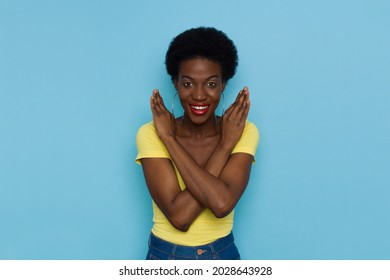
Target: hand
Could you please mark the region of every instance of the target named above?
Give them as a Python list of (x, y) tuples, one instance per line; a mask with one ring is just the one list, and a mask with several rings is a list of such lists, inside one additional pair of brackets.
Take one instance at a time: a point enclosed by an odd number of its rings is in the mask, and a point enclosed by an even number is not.
[(176, 128), (176, 124), (173, 115), (167, 110), (165, 106), (162, 98), (158, 90), (159, 89), (154, 89), (150, 101), (151, 108), (153, 116), (154, 125), (158, 135), (163, 141), (168, 138), (175, 137)]
[(244, 89), (240, 91), (234, 103), (227, 109), (222, 117), (221, 130), (221, 134), (220, 143), (225, 147), (232, 150), (239, 140), (243, 132), (250, 107), (249, 94), (248, 88), (244, 86)]

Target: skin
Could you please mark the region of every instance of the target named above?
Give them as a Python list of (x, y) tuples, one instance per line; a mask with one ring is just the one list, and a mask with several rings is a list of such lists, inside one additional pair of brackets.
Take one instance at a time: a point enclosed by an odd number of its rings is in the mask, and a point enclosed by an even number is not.
[[(150, 194), (157, 205), (174, 227), (182, 231), (187, 231), (191, 224), (206, 207), (218, 218), (224, 217), (232, 211), (246, 188), (249, 179), (253, 156), (245, 153), (230, 154), (239, 140), (243, 132), (250, 106), (248, 87), (240, 91), (235, 101), (226, 111), (222, 117), (216, 117), (215, 112), (226, 84), (222, 77), (220, 64), (200, 57), (181, 62), (178, 77), (174, 81), (184, 112), (183, 116), (175, 120), (170, 112), (166, 108), (158, 90), (154, 90), (150, 100), (151, 109), (156, 132), (166, 147), (181, 175), (187, 188), (181, 191), (171, 160), (163, 158), (146, 158), (141, 160), (145, 178)], [(206, 113), (199, 115), (190, 110), (192, 104), (199, 105), (207, 105), (208, 109)]]

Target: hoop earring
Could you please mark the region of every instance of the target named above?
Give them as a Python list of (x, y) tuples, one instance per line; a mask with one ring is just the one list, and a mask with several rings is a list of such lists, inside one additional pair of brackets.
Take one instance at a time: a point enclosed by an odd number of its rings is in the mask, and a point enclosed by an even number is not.
[(222, 117), (224, 115), (225, 111), (225, 100), (223, 90), (221, 94), (222, 98)]
[(174, 118), (175, 118), (174, 111), (174, 107), (175, 99), (178, 94), (177, 90), (176, 93), (174, 95), (172, 102), (172, 107), (171, 112)]

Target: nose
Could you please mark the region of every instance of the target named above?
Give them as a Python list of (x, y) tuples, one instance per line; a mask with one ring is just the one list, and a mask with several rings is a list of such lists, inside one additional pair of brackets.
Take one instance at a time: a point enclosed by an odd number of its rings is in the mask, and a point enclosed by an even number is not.
[(206, 99), (207, 98), (207, 94), (205, 89), (203, 87), (197, 86), (199, 87), (195, 87), (192, 95), (193, 100), (198, 101), (202, 101)]

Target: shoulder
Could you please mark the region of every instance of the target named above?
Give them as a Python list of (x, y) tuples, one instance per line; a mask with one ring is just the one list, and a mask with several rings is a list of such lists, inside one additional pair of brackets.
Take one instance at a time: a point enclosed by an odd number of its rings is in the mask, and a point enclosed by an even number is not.
[(149, 122), (144, 124), (139, 127), (137, 134), (147, 134), (156, 133), (155, 128), (153, 121), (151, 121)]
[(152, 121), (143, 125), (138, 129), (136, 137), (136, 143), (138, 154), (136, 159), (138, 164), (141, 158), (149, 158), (153, 157), (162, 158), (169, 158), (169, 155), (163, 143), (157, 134), (155, 127)]
[(248, 130), (257, 131), (258, 133), (258, 129), (256, 125), (252, 122), (248, 120), (247, 120), (245, 124), (245, 128), (243, 129)]
[(258, 129), (256, 125), (253, 123), (247, 120), (245, 125), (244, 130), (240, 139), (234, 148), (231, 154), (236, 153), (246, 153), (250, 154), (254, 156), (256, 152), (259, 140), (260, 140), (260, 134)]
[(244, 136), (248, 136), (257, 141), (259, 141), (260, 137), (260, 133), (256, 125), (253, 123), (247, 120), (244, 128), (243, 135)]
[(153, 121), (149, 121), (151, 122), (146, 123), (139, 127), (136, 137), (137, 145), (139, 141), (149, 141), (155, 142), (155, 141), (159, 142), (161, 141), (158, 135), (157, 134)]

